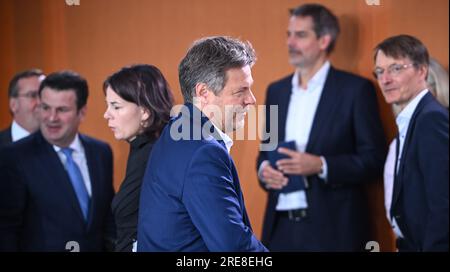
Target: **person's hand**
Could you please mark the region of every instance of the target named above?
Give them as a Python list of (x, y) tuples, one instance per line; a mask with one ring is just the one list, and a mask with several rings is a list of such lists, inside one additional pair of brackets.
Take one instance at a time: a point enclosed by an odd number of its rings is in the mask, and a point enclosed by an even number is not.
[(274, 189), (278, 190), (283, 188), (287, 184), (288, 180), (288, 178), (283, 175), (283, 173), (271, 167), (269, 163), (267, 163), (262, 169), (260, 176), (260, 178), (265, 185), (266, 189)]
[(290, 174), (307, 176), (321, 173), (322, 169), (322, 161), (319, 156), (314, 155), (307, 153), (299, 152), (291, 150), (286, 148), (280, 147), (278, 150), (278, 152), (286, 155), (290, 157), (290, 158), (281, 159), (276, 162), (278, 170), (285, 174)]

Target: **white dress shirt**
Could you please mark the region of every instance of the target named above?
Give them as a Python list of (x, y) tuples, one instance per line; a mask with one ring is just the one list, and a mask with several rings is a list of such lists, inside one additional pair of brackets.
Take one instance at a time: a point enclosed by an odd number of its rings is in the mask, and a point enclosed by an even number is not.
[(222, 131), (216, 126), (213, 124), (214, 127), (217, 132), (224, 142), (227, 149), (228, 153), (230, 153), (232, 145), (233, 145), (233, 141), (227, 134)]
[[(88, 193), (91, 198), (92, 194), (91, 182), (85, 152), (83, 145), (82, 146), (78, 133), (72, 143), (68, 146), (73, 149), (72, 156), (73, 159), (80, 169), (83, 179), (85, 185)], [(62, 152), (60, 147), (53, 145), (54, 150), (56, 151), (60, 159), (64, 166), (66, 166), (66, 162), (67, 158)]]
[(11, 127), (11, 132), (12, 142), (14, 142), (19, 140), (30, 135), (30, 133), (22, 127), (15, 121), (13, 121)]
[[(292, 78), (292, 89), (287, 115), (285, 130), (285, 141), (296, 141), (297, 151), (301, 152), (305, 152), (317, 108), (330, 67), (330, 62), (326, 61), (322, 66), (310, 80), (306, 89), (301, 88), (299, 78), (300, 76), (297, 71)], [(276, 208), (279, 211), (306, 208), (308, 207), (305, 190), (301, 190), (285, 194), (280, 192)], [(325, 158), (321, 156), (323, 172), (318, 176), (326, 181), (327, 178), (327, 164)], [(268, 161), (263, 161), (260, 166), (258, 173), (260, 180), (263, 167), (269, 163)], [(304, 177), (305, 185), (307, 185), (306, 177)]]

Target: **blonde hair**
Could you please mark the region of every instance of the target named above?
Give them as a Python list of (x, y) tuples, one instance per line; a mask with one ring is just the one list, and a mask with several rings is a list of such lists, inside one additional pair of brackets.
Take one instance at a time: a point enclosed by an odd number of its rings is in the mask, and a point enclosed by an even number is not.
[(447, 108), (449, 107), (449, 75), (447, 71), (434, 59), (430, 59), (430, 63), (428, 72), (427, 83), (429, 89), (436, 98), (440, 104)]
[[(429, 66), (428, 68), (427, 85), (429, 90), (437, 100), (440, 104), (449, 109), (449, 75), (445, 68), (441, 66), (437, 60), (430, 58)], [(395, 116), (399, 115), (400, 107), (394, 104), (391, 106)]]

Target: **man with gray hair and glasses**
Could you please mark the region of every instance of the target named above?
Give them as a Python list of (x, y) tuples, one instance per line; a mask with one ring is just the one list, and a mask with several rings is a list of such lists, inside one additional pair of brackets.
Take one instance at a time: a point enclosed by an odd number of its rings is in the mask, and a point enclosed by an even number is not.
[(375, 68), (374, 73), (386, 102), (397, 106), (400, 111), (396, 118), (398, 130), (396, 141), (395, 151), (389, 152), (385, 166), (385, 172), (393, 174), (385, 176), (385, 199), (391, 203), (388, 209), (388, 217), (397, 238), (397, 247), (399, 251), (449, 251), (449, 119), (448, 110), (441, 105), (428, 89), (426, 80), (429, 68), (429, 56), (428, 51), (421, 41), (414, 37), (407, 35), (399, 35), (388, 38), (377, 45), (374, 51)]
[(254, 105), (256, 101), (251, 89), (253, 83), (251, 68), (256, 60), (254, 51), (249, 43), (226, 37), (208, 37), (195, 42), (179, 65), (179, 79), (185, 103), (179, 115), (171, 120), (154, 146), (148, 162), (142, 186), (138, 224), (138, 251), (268, 251), (254, 235), (247, 214), (236, 168), (229, 153), (233, 142), (226, 133), (230, 133), (244, 126), (244, 119), (249, 107)]
[(11, 126), (0, 132), (0, 146), (2, 146), (19, 140), (38, 130), (39, 126), (38, 114), (37, 113), (39, 101), (38, 88), (39, 90), (40, 83), (45, 77), (42, 71), (38, 69), (31, 69), (19, 73), (14, 76), (10, 82), (8, 91), (9, 103), (9, 107), (10, 111), (13, 116), (13, 120)]

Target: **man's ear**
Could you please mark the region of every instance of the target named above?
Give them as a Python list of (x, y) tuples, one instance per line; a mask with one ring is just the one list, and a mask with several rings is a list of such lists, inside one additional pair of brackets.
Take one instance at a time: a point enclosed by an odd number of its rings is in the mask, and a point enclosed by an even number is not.
[(320, 49), (324, 50), (325, 52), (326, 50), (329, 46), (331, 42), (332, 39), (331, 36), (332, 35), (327, 34), (323, 35), (323, 36), (319, 38), (319, 45)]
[(420, 77), (424, 79), (425, 81), (427, 80), (427, 76), (429, 72), (429, 67), (425, 66), (427, 65), (422, 65), (420, 66), (419, 66), (417, 70), (419, 71)]
[(208, 98), (210, 94), (210, 91), (205, 83), (197, 83), (195, 88), (195, 92), (194, 101), (196, 101), (197, 104), (200, 104), (198, 106), (202, 107), (208, 104)]
[(17, 111), (19, 107), (18, 103), (18, 99), (13, 97), (9, 99), (9, 107), (12, 114), (14, 115)]
[(84, 120), (84, 119), (86, 115), (87, 109), (87, 105), (83, 106), (79, 111), (78, 114), (80, 118), (80, 120)]

